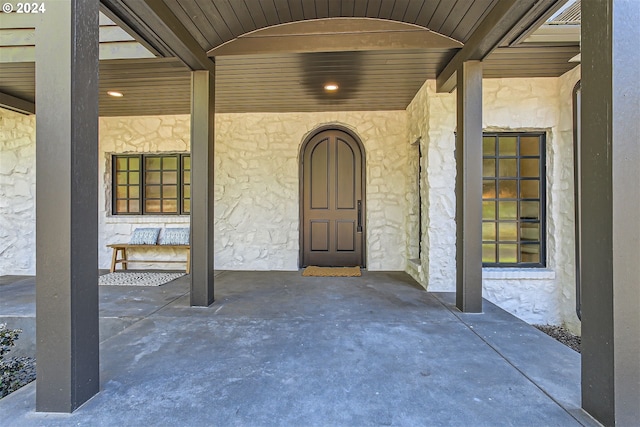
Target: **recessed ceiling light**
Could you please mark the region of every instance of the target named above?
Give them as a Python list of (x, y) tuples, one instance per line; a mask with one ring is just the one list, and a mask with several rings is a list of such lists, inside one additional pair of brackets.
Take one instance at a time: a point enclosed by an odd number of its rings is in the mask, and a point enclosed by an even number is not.
[(324, 88), (325, 90), (330, 91), (334, 91), (338, 90), (339, 86), (337, 84), (333, 83), (329, 83), (324, 86)]
[(123, 93), (116, 91), (107, 91), (107, 94), (114, 97), (122, 97), (124, 96)]

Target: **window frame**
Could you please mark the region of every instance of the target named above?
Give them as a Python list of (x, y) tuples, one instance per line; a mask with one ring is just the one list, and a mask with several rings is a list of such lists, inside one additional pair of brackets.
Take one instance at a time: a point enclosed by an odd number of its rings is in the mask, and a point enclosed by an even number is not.
[[(488, 200), (496, 203), (496, 210), (493, 220), (482, 219), (482, 224), (491, 222), (497, 225), (501, 223), (499, 216), (499, 200), (504, 199), (517, 202), (517, 213), (516, 221), (503, 219), (503, 223), (512, 222), (516, 223), (517, 235), (515, 243), (507, 240), (505, 244), (517, 244), (518, 262), (500, 262), (498, 249), (501, 242), (497, 226), (495, 240), (482, 240), (482, 244), (496, 244), (496, 262), (483, 262), (482, 266), (488, 268), (547, 268), (547, 211), (546, 207), (547, 189), (546, 162), (547, 134), (543, 131), (516, 131), (498, 132), (483, 132), (483, 147), (485, 137), (491, 137), (496, 138), (495, 153), (491, 155), (485, 155), (484, 148), (482, 153), (483, 163), (485, 159), (495, 159), (496, 163), (493, 176), (489, 177), (482, 176), (483, 185), (487, 180), (494, 181), (496, 193), (494, 197), (485, 199), (483, 195), (482, 201)], [(499, 155), (499, 139), (505, 137), (517, 137), (517, 147), (520, 146), (519, 142), (521, 137), (536, 137), (539, 141), (539, 156), (523, 156), (517, 148), (515, 155)], [(515, 159), (517, 166), (517, 173), (515, 177), (508, 176), (507, 179), (516, 181), (518, 192), (515, 198), (501, 198), (499, 192), (499, 181), (505, 179), (500, 176), (499, 159)], [(536, 177), (526, 177), (521, 174), (520, 163), (524, 159), (539, 159), (538, 169), (539, 191), (538, 198), (529, 198), (521, 197), (520, 190), (522, 181), (536, 180)], [(523, 240), (521, 235), (522, 224), (539, 224), (539, 240), (534, 240), (531, 244), (539, 244), (539, 262), (531, 262), (521, 261)], [(520, 211), (522, 202), (534, 201), (539, 203), (538, 210), (539, 220), (522, 219)]]
[[(186, 170), (184, 167), (184, 159), (191, 156), (189, 152), (161, 152), (157, 153), (111, 153), (111, 186), (112, 190), (111, 199), (111, 216), (177, 216), (190, 215), (190, 213), (184, 209), (185, 201), (184, 191), (185, 185), (191, 186), (191, 178), (186, 185), (184, 181), (184, 174)], [(146, 192), (146, 159), (150, 157), (171, 158), (175, 158), (177, 163), (176, 174), (176, 183), (171, 185), (175, 185), (176, 189), (176, 199), (177, 207), (176, 212), (148, 212), (146, 208), (146, 203), (147, 199)], [(117, 178), (118, 168), (117, 161), (121, 158), (137, 158), (140, 166), (136, 172), (139, 172), (138, 191), (138, 196), (139, 212), (117, 212), (117, 200), (136, 200), (136, 198), (118, 198), (117, 193)], [(189, 166), (188, 173), (192, 170)], [(131, 173), (130, 168), (126, 172)], [(162, 196), (158, 200), (163, 201)], [(188, 200), (192, 198), (189, 195)], [(162, 182), (158, 185), (162, 186)]]

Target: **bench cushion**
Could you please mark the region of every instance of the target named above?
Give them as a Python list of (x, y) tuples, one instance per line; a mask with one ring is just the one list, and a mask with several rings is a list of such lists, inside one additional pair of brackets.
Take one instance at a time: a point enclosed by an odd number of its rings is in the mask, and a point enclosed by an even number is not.
[(156, 245), (160, 231), (160, 228), (136, 228), (128, 244), (137, 245)]
[(166, 228), (160, 238), (159, 245), (190, 245), (190, 228)]

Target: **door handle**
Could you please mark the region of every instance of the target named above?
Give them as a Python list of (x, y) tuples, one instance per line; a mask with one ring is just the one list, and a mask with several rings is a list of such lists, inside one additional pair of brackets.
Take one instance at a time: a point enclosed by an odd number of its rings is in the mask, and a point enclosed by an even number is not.
[(359, 200), (357, 202), (357, 232), (362, 232), (362, 202), (363, 201)]

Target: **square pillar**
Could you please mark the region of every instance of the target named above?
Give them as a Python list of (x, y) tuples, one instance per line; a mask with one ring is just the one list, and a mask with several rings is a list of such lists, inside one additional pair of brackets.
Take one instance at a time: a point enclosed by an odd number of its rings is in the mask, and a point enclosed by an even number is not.
[(456, 306), (460, 311), (476, 313), (482, 312), (482, 156), (482, 63), (478, 61), (468, 61), (463, 63), (457, 73), (457, 130), (455, 155), (457, 172), (456, 177)]
[(582, 200), (580, 205), (582, 221), (581, 235), (582, 337), (582, 407), (605, 426), (631, 426), (640, 423), (640, 146), (640, 89), (639, 80), (640, 52), (636, 46), (640, 36), (640, 3), (636, 0), (582, 0), (581, 164)]
[(49, 2), (36, 27), (36, 181), (36, 332), (37, 362), (36, 410), (50, 412), (72, 412), (99, 391), (98, 266), (98, 30), (99, 0), (69, 0)]
[(213, 72), (200, 70), (192, 72), (191, 117), (191, 215), (191, 306), (208, 306), (214, 302), (213, 260), (214, 200), (214, 130), (215, 108), (215, 76)]

